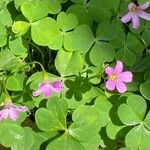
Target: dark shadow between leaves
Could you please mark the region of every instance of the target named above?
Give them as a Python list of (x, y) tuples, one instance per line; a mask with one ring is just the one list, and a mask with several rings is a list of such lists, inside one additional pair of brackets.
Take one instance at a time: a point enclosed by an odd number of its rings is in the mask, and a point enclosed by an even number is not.
[(116, 145), (117, 141), (115, 140), (110, 139), (107, 134), (106, 131), (106, 127), (102, 127), (104, 128), (101, 128), (100, 135), (103, 141), (106, 146), (106, 149), (109, 150), (116, 150)]
[(89, 81), (88, 79), (81, 77), (77, 77), (76, 76), (75, 81), (70, 80), (66, 80), (65, 83), (65, 84), (68, 89), (68, 91), (67, 91), (65, 96), (69, 99), (71, 99), (73, 96), (77, 101), (81, 101), (83, 98), (83, 94), (90, 90), (92, 86), (92, 85)]
[(110, 110), (109, 115), (113, 124), (119, 126), (120, 126), (124, 125), (119, 118), (117, 111), (118, 111), (118, 106), (119, 108), (120, 104), (124, 103), (126, 99), (126, 97), (122, 97), (119, 99), (120, 96), (118, 95), (114, 95), (108, 98), (108, 99), (111, 103), (113, 106)]
[(13, 92), (13, 101), (16, 102), (21, 100), (22, 103), (26, 103), (27, 102), (32, 101), (32, 97), (31, 94), (32, 92), (28, 83), (28, 85), (25, 84), (27, 82), (25, 81), (24, 80), (24, 86), (23, 84), (24, 89), (21, 91), (19, 91)]
[(50, 143), (54, 140), (60, 137), (64, 132), (60, 131), (61, 132), (56, 135), (48, 139), (44, 142), (41, 144), (40, 149), (41, 150), (46, 150), (46, 148), (48, 145)]
[(118, 132), (118, 133), (116, 134), (117, 144), (118, 149), (124, 147), (125, 145), (125, 138), (127, 134), (132, 128), (132, 127), (127, 126), (123, 128), (119, 131)]

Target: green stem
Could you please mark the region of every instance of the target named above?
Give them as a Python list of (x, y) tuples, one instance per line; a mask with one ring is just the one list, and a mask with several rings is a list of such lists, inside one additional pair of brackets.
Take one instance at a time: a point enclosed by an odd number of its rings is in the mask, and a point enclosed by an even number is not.
[(142, 37), (140, 35), (140, 39), (144, 45), (146, 50), (146, 54), (148, 54), (149, 53), (146, 43)]
[(33, 43), (25, 39), (23, 39), (23, 40), (31, 45), (37, 49), (41, 54), (42, 60), (43, 65), (44, 63), (44, 55), (40, 48)]
[(46, 72), (42, 64), (36, 61), (33, 62), (31, 62), (26, 64), (21, 68), (23, 68), (31, 64), (36, 64), (40, 65), (40, 66), (42, 70), (42, 71)]
[(5, 81), (5, 76), (6, 75), (2, 74), (6, 72), (2, 72), (0, 75), (1, 86), (2, 88), (2, 92), (5, 92), (3, 93), (7, 92), (5, 85), (6, 84)]
[(10, 101), (8, 102), (11, 102), (11, 98), (7, 90), (6, 90), (4, 94), (4, 101), (6, 102)]

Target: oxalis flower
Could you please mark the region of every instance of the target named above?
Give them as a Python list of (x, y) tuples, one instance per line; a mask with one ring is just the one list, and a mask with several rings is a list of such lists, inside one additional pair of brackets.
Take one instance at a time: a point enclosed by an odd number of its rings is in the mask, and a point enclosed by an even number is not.
[(106, 88), (110, 90), (111, 91), (115, 90), (115, 88), (117, 89), (119, 93), (123, 93), (127, 91), (127, 88), (125, 84), (123, 83), (126, 82), (131, 82), (133, 77), (132, 73), (129, 71), (127, 71), (123, 72), (123, 63), (121, 61), (117, 61), (117, 63), (115, 67), (115, 68), (110, 67), (106, 67), (105, 69), (105, 73), (108, 74), (108, 81), (106, 83)]
[(24, 112), (28, 111), (28, 108), (25, 106), (17, 106), (12, 103), (13, 102), (7, 101), (6, 101), (4, 106), (2, 110), (0, 112), (0, 121), (5, 120), (8, 118), (9, 118), (14, 121), (16, 121), (19, 117), (19, 112)]
[(129, 3), (128, 7), (129, 11), (126, 15), (121, 18), (121, 21), (124, 23), (126, 23), (130, 21), (131, 19), (133, 26), (133, 28), (138, 29), (140, 25), (140, 23), (139, 19), (142, 18), (146, 20), (150, 20), (150, 14), (146, 13), (144, 10), (148, 8), (150, 6), (150, 2), (146, 2), (145, 4), (138, 6), (137, 6), (133, 3)]
[(33, 96), (39, 96), (42, 92), (45, 98), (46, 98), (52, 95), (52, 92), (61, 92), (63, 88), (63, 83), (61, 81), (51, 82), (45, 81), (41, 83), (40, 83), (38, 87), (38, 90), (34, 92), (33, 91)]

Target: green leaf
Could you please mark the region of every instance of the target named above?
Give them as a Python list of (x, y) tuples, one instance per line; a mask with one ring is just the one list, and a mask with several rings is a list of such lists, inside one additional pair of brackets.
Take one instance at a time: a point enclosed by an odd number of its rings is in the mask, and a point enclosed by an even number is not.
[(7, 35), (5, 26), (0, 22), (0, 47), (2, 47), (6, 45), (7, 43)]
[[(89, 123), (82, 125), (78, 125), (75, 123), (71, 124), (71, 125), (68, 130), (69, 134), (73, 136), (76, 140), (81, 142), (82, 143), (86, 143), (91, 141), (92, 139), (93, 138), (98, 135), (98, 128), (100, 131), (100, 127), (99, 129), (97, 125), (96, 127), (93, 123), (93, 127), (92, 124), (91, 126), (92, 122), (90, 123), (89, 121)], [(91, 132), (86, 132), (89, 131)], [(97, 146), (98, 148), (98, 145)]]
[(14, 0), (15, 6), (17, 9), (25, 2), (28, 0)]
[(134, 70), (137, 72), (144, 72), (149, 70), (150, 68), (150, 60), (149, 62), (150, 56), (146, 56), (146, 57), (141, 58), (139, 62), (138, 60), (138, 63), (135, 65)]
[(126, 46), (134, 52), (136, 53), (140, 53), (143, 52), (143, 51), (145, 47), (144, 46), (141, 42), (137, 37), (136, 35), (129, 33), (127, 36)]
[(91, 47), (94, 42), (95, 38), (94, 40), (93, 34), (91, 30), (88, 25), (82, 25), (78, 26), (73, 32), (66, 33), (64, 39), (64, 46), (66, 50), (71, 51), (79, 51), (83, 53), (87, 52)]
[(71, 136), (69, 134), (65, 133), (65, 134), (51, 142), (47, 147), (46, 150), (60, 150), (60, 148), (64, 150), (85, 150), (83, 146), (75, 139)]
[(109, 62), (113, 60), (115, 56), (115, 50), (112, 46), (111, 44), (103, 42), (96, 42), (96, 43), (93, 47), (90, 52), (90, 60), (92, 63), (93, 64), (96, 66), (100, 66), (105, 62)]
[[(37, 21), (34, 23), (32, 23), (31, 28), (31, 35), (34, 42), (39, 45), (44, 46), (49, 46), (53, 45), (53, 43), (55, 40), (60, 34), (60, 32), (58, 24), (55, 20), (49, 17), (47, 17), (42, 19), (38, 21)], [(57, 41), (62, 43), (61, 39), (60, 41)]]
[(6, 85), (7, 89), (11, 90), (12, 91), (21, 91), (22, 89), (22, 87), (21, 87), (19, 82), (17, 78), (13, 76), (11, 78), (10, 76), (7, 80)]
[(125, 84), (127, 85), (127, 87), (128, 91), (138, 91), (139, 90), (139, 86), (137, 82), (133, 81), (130, 83)]
[(100, 89), (96, 88), (92, 88), (92, 85), (87, 78), (82, 77), (78, 76), (71, 76), (73, 77), (69, 77), (65, 78), (64, 85), (64, 89), (61, 94), (63, 99), (64, 98), (67, 102), (69, 110), (70, 109), (74, 109), (80, 105), (83, 104), (88, 103), (94, 98), (98, 96), (98, 95), (103, 93)]
[(71, 13), (75, 14), (78, 20), (78, 24), (81, 25), (82, 24), (86, 24), (90, 26), (92, 26), (93, 22), (92, 16), (91, 15), (86, 6), (87, 5), (82, 5), (78, 4), (80, 5), (74, 4), (76, 5), (72, 5), (67, 9), (67, 13)]
[(145, 101), (141, 96), (137, 95), (131, 95), (127, 98), (126, 103), (127, 104), (121, 104), (118, 109), (118, 115), (120, 119), (124, 124), (129, 125), (136, 125), (140, 123), (140, 122), (144, 120), (143, 119), (145, 115), (147, 106)]
[(59, 26), (62, 30), (63, 32), (67, 32), (66, 31), (74, 29), (76, 26), (77, 28), (78, 22), (78, 21), (75, 15), (73, 14), (67, 14), (64, 12), (60, 12), (62, 13), (59, 13), (57, 17), (57, 21), (59, 25)]
[(99, 40), (112, 40), (117, 36), (118, 26), (117, 22), (113, 23), (113, 21), (110, 25), (110, 20), (108, 19), (101, 21), (98, 26), (97, 28), (96, 35), (96, 39)]
[(134, 149), (147, 150), (149, 150), (150, 145), (149, 140), (150, 142), (150, 131), (142, 125), (138, 125), (140, 126), (137, 126), (130, 130), (125, 139), (125, 143), (127, 147)]
[(21, 37), (19, 37), (13, 40), (10, 40), (9, 43), (9, 47), (11, 51), (14, 55), (20, 55), (18, 56), (26, 57), (27, 53), (27, 48), (24, 47)]
[(23, 21), (19, 21), (15, 22), (12, 26), (12, 31), (19, 36), (25, 34), (28, 30), (30, 26), (31, 25), (27, 22)]
[(34, 139), (37, 139), (35, 140), (34, 140), (34, 144), (32, 146), (30, 150), (38, 150), (42, 148), (42, 149), (45, 148), (45, 144), (44, 146), (45, 143), (44, 142), (50, 138), (52, 138), (56, 136), (57, 136), (58, 133), (56, 132), (47, 132), (49, 133), (43, 132), (37, 132), (39, 133), (34, 133)]
[(9, 61), (5, 62), (4, 61), (4, 65), (2, 69), (3, 70), (13, 70), (18, 69), (18, 68), (23, 66), (23, 64), (20, 59), (16, 57), (16, 58), (13, 59)]
[(149, 111), (146, 116), (143, 123), (144, 123), (144, 124), (150, 131), (150, 111)]
[(63, 38), (63, 33), (59, 32), (61, 33), (52, 39), (51, 40), (50, 45), (48, 45), (49, 48), (53, 50), (57, 50), (61, 49), (63, 45), (63, 41), (64, 37)]
[(134, 150), (127, 147), (123, 147), (118, 150)]
[(96, 135), (91, 137), (93, 138), (90, 139), (90, 143), (89, 141), (87, 142), (83, 142), (82, 145), (84, 146), (85, 150), (93, 150), (93, 149), (97, 150), (98, 149), (101, 138), (99, 134)]
[(144, 77), (145, 82), (146, 81), (150, 80), (150, 70), (146, 71), (148, 72), (145, 72)]
[(87, 0), (71, 0), (72, 2), (82, 4), (86, 4)]
[(114, 140), (117, 138), (117, 135), (119, 131), (125, 127), (124, 125), (117, 125), (112, 123), (114, 122), (109, 122), (107, 126), (106, 125), (106, 130), (108, 137)]
[(136, 61), (136, 57), (135, 53), (134, 53), (129, 49), (127, 47), (123, 47), (125, 48), (122, 48), (116, 52), (116, 59), (121, 60), (129, 66), (130, 66), (134, 65)]
[(38, 20), (48, 15), (48, 8), (46, 4), (47, 3), (45, 3), (42, 1), (33, 2), (27, 1), (28, 2), (24, 2), (21, 6), (21, 10), (23, 14), (29, 21), (29, 22), (33, 22)]
[(4, 51), (3, 49), (0, 53), (0, 70), (10, 70), (16, 68), (20, 65), (20, 60), (14, 56), (12, 52), (6, 49)]
[(55, 62), (56, 69), (57, 69), (59, 73), (63, 76), (72, 75), (78, 74), (81, 70), (82, 72), (83, 64), (83, 60), (82, 55), (78, 52), (69, 52), (65, 51), (62, 49), (63, 50), (59, 50), (56, 57)]
[(56, 0), (60, 3), (66, 3), (68, 1), (66, 0)]
[(119, 0), (107, 0), (104, 4), (104, 1), (102, 0), (90, 0), (87, 4), (88, 9), (90, 12), (90, 14), (92, 14), (94, 20), (99, 23), (99, 22), (105, 18), (105, 19), (107, 18), (111, 18), (111, 16), (113, 16), (119, 5)]
[(62, 123), (59, 119), (57, 115), (56, 117), (56, 113), (55, 115), (52, 110), (48, 110), (44, 108), (41, 108), (37, 110), (35, 116), (36, 123), (39, 129), (46, 132), (53, 131), (64, 130), (65, 128), (64, 124), (62, 124)]
[(39, 72), (36, 72), (31, 75), (28, 80), (26, 84), (30, 84), (29, 83), (31, 84), (33, 82), (37, 82), (38, 83), (43, 81), (44, 80), (45, 72), (43, 71)]
[(149, 33), (150, 35), (150, 30), (149, 23), (145, 28), (143, 32), (142, 33), (141, 39), (142, 38), (143, 39), (147, 46), (149, 46), (150, 44)]
[(59, 13), (61, 9), (61, 5), (58, 0), (43, 0), (43, 2), (47, 5), (49, 13), (54, 14), (55, 14)]
[(88, 67), (87, 71), (88, 79), (89, 79), (91, 83), (96, 84), (98, 84), (100, 81), (100, 79), (103, 73), (103, 68), (101, 67), (95, 67), (92, 66)]
[(24, 86), (24, 82), (26, 75), (25, 77), (24, 73), (17, 73), (7, 79), (6, 84), (6, 88), (11, 91), (23, 91)]
[(119, 49), (123, 47), (124, 47), (125, 43), (124, 44), (126, 36), (126, 35), (123, 31), (121, 28), (118, 32), (116, 37), (114, 38), (116, 39), (114, 39), (110, 41), (109, 40), (110, 44), (112, 44), (115, 49)]
[(24, 128), (24, 135), (22, 140), (18, 142), (20, 143), (16, 144), (16, 146), (11, 149), (20, 150), (31, 150), (33, 143), (34, 145), (35, 140), (34, 133), (31, 128)]
[(75, 123), (75, 124), (79, 126), (83, 126), (87, 124), (87, 125), (90, 124), (95, 124), (97, 126), (99, 123), (99, 112), (95, 107), (80, 105), (82, 106), (77, 107), (73, 113), (72, 118), (72, 119)]
[(15, 124), (10, 122), (4, 122), (6, 121), (0, 123), (0, 136), (4, 138), (0, 138), (0, 142), (3, 146), (8, 147), (15, 147), (18, 143), (22, 141), (24, 136), (24, 132), (23, 128), (22, 128), (19, 126)]
[(105, 96), (102, 100), (102, 96), (100, 96), (96, 98), (94, 106), (96, 107), (99, 112), (99, 122), (100, 126), (104, 127), (104, 126), (108, 125), (107, 124), (110, 120), (110, 118), (109, 113), (112, 106), (112, 104), (108, 101), (107, 101)]
[(49, 99), (46, 105), (48, 110), (51, 110), (53, 113), (54, 114), (57, 116), (64, 126), (65, 126), (66, 122), (66, 118), (68, 110), (67, 104), (65, 100), (61, 99), (58, 97), (53, 97)]
[(6, 6), (3, 6), (0, 11), (0, 19), (1, 23), (5, 26), (8, 25), (6, 26), (11, 26), (12, 24), (12, 22), (11, 15)]
[[(98, 147), (99, 143), (99, 142), (96, 141), (100, 139), (100, 138), (98, 133), (100, 129), (99, 124), (99, 117), (98, 115), (99, 113), (95, 107), (87, 106), (83, 106), (81, 105), (73, 112), (72, 119), (74, 122), (69, 128), (68, 130), (69, 134), (73, 136), (76, 140), (83, 144), (86, 150), (90, 150), (88, 146), (88, 145), (93, 144), (93, 149), (96, 149)], [(93, 142), (93, 137), (96, 140), (94, 141)], [(91, 132), (86, 132), (89, 131)]]
[(140, 5), (146, 3), (148, 1), (146, 0), (138, 0), (138, 2)]
[[(97, 149), (99, 145), (99, 143), (100, 137), (98, 133), (98, 128), (100, 131), (100, 128), (93, 123), (93, 124), (88, 123), (85, 125), (81, 125), (79, 126), (75, 124), (77, 123), (73, 123), (73, 125), (72, 123), (68, 130), (69, 134), (78, 141), (84, 146), (85, 150), (90, 150)], [(91, 132), (86, 132), (89, 131)]]
[(150, 100), (150, 91), (149, 93), (150, 85), (150, 81), (147, 81), (143, 83), (140, 85), (140, 91), (143, 96), (147, 99)]

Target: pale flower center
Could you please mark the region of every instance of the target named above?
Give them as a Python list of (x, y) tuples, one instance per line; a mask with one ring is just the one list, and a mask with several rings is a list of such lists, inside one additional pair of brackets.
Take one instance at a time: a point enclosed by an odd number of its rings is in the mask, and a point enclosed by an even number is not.
[(114, 80), (118, 80), (116, 79), (118, 78), (116, 74), (112, 74), (110, 77), (110, 79), (114, 81)]
[(131, 10), (131, 12), (136, 13), (138, 11), (138, 7), (133, 7)]

